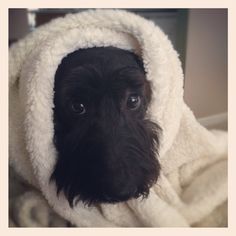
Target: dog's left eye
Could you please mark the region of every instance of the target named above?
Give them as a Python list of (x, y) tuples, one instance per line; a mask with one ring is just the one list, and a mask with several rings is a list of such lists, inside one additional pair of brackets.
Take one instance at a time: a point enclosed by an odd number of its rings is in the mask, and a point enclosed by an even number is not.
[(86, 110), (84, 104), (77, 102), (72, 102), (71, 105), (71, 110), (75, 113), (79, 114), (80, 115), (85, 114)]
[(133, 94), (134, 95), (130, 95), (127, 100), (127, 105), (128, 109), (132, 110), (136, 110), (140, 105), (141, 104), (141, 100), (139, 95)]

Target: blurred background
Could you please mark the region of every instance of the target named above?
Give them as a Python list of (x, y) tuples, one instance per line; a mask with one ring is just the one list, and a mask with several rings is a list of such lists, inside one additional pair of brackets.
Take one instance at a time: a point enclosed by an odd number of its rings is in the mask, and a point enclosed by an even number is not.
[[(126, 9), (153, 21), (162, 28), (169, 37), (180, 56), (185, 76), (184, 87), (184, 97), (186, 102), (193, 111), (195, 115), (202, 124), (208, 128), (214, 128), (227, 129), (227, 9)], [(79, 12), (87, 9), (24, 9), (9, 9), (9, 46), (39, 26), (46, 23), (52, 19), (58, 17), (63, 16), (68, 13)]]

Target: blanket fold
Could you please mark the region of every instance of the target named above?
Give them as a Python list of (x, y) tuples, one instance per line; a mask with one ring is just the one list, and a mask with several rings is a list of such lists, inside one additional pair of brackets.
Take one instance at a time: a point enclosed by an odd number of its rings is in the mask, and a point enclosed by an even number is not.
[[(52, 208), (61, 216), (75, 225), (89, 227), (154, 227), (227, 226), (227, 133), (222, 131), (209, 131), (199, 124), (183, 99), (183, 75), (179, 58), (167, 36), (154, 23), (132, 13), (120, 10), (91, 10), (65, 16), (40, 27), (12, 46), (9, 52), (9, 135), (9, 148), (10, 164), (18, 174), (35, 187), (39, 189)], [(161, 164), (161, 175), (157, 183), (152, 187), (148, 199), (133, 199), (126, 202), (112, 205), (104, 204), (88, 207), (79, 202), (72, 210), (62, 192), (58, 197), (55, 185), (49, 182), (57, 157), (57, 152), (53, 143), (54, 128), (53, 123), (53, 92), (55, 72), (63, 58), (70, 53), (80, 48), (103, 47), (111, 46), (132, 51), (142, 58), (148, 80), (152, 82), (153, 98), (147, 115), (162, 127), (162, 138), (160, 144), (159, 160)]]

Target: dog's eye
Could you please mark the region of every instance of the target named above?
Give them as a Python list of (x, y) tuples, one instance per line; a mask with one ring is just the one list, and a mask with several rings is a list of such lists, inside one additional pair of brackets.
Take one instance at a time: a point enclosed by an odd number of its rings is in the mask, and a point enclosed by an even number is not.
[(78, 114), (81, 115), (85, 113), (86, 111), (85, 107), (82, 103), (76, 102), (72, 102), (71, 104), (71, 108), (73, 112)]
[(133, 94), (134, 95), (130, 95), (127, 100), (127, 105), (128, 109), (132, 110), (136, 110), (140, 105), (141, 104), (141, 100), (139, 95)]

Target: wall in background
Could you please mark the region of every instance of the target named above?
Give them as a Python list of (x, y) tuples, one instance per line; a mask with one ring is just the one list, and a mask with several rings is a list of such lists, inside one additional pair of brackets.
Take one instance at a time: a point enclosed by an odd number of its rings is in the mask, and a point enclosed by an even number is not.
[(193, 9), (189, 11), (188, 20), (187, 37), (185, 75), (185, 101), (191, 108), (197, 117), (204, 117), (227, 112), (227, 9)]
[(9, 9), (9, 41), (12, 42), (17, 40), (25, 36), (29, 31), (28, 18), (27, 13), (27, 9)]

